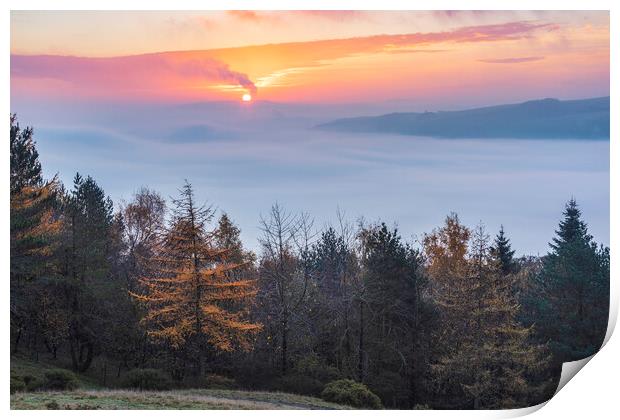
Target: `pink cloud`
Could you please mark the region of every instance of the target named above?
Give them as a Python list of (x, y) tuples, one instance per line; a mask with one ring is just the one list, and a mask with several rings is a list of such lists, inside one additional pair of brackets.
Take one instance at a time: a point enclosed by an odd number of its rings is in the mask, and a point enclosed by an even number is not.
[(11, 55), (11, 79), (43, 79), (64, 82), (64, 86), (75, 89), (80, 92), (96, 96), (113, 92), (128, 94), (132, 93), (150, 95), (164, 94), (187, 87), (216, 82), (240, 85), (252, 93), (256, 93), (256, 87), (246, 74), (231, 70), (227, 64), (209, 57), (181, 55), (170, 53), (160, 53), (142, 55), (104, 58), (40, 55), (35, 56)]

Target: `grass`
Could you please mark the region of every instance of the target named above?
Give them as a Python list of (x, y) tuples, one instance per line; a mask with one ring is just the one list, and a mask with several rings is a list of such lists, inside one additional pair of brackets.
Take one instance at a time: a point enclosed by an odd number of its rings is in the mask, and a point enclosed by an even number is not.
[[(39, 380), (43, 379), (46, 370), (61, 368), (69, 369), (70, 367), (61, 363), (54, 363), (41, 359), (38, 362), (27, 358), (16, 356), (11, 356), (10, 365), (10, 371), (11, 375), (22, 376), (20, 377), (30, 376)], [(85, 375), (76, 374), (80, 388), (94, 389), (100, 389), (101, 387), (94, 379)]]
[(184, 390), (149, 392), (142, 392), (126, 390), (84, 390), (57, 392), (40, 392), (18, 393), (11, 395), (10, 408), (17, 410), (40, 409), (122, 409), (126, 410), (139, 409), (247, 409), (255, 410), (268, 409), (346, 409), (351, 408), (331, 403), (312, 397), (281, 393), (220, 390)]
[[(123, 409), (127, 410), (138, 409), (250, 409), (256, 410), (265, 409), (350, 409), (350, 407), (324, 401), (314, 397), (275, 392), (207, 389), (187, 389), (168, 391), (138, 391), (119, 389), (106, 389), (92, 376), (76, 374), (80, 387), (73, 391), (56, 391), (18, 392), (10, 396), (10, 408), (16, 410), (45, 409)], [(23, 357), (11, 356), (11, 375), (32, 377), (42, 380), (46, 369), (69, 368), (68, 361), (40, 359), (36, 361)]]

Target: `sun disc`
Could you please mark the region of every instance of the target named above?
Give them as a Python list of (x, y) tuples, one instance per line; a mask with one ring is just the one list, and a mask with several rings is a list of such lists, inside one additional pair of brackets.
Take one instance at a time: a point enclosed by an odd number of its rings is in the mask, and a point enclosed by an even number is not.
[(248, 93), (244, 94), (243, 93), (242, 100), (245, 102), (250, 102), (252, 100), (252, 96)]

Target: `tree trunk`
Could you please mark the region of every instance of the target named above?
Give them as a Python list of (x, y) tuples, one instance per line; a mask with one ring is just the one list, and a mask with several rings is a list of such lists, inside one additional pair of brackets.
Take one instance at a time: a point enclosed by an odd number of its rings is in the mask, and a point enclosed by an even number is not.
[(288, 353), (287, 355), (288, 347), (288, 321), (287, 316), (284, 316), (282, 320), (282, 357), (281, 361), (282, 365), (282, 374), (286, 374), (287, 370), (288, 360)]
[(359, 342), (358, 365), (358, 377), (360, 382), (363, 382), (364, 378), (364, 357), (363, 359), (364, 351), (364, 314), (363, 301), (360, 301), (360, 327)]

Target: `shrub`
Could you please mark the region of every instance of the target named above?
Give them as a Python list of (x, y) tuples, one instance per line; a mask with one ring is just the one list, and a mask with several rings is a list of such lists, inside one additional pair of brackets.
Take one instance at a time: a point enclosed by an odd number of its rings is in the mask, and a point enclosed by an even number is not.
[(77, 388), (79, 384), (77, 379), (74, 374), (70, 371), (63, 369), (52, 369), (44, 372), (44, 378), (42, 388), (52, 390), (72, 390)]
[(26, 386), (25, 382), (22, 377), (12, 374), (11, 373), (10, 380), (10, 393), (12, 394), (16, 392), (21, 392), (26, 390)]
[(142, 390), (167, 390), (171, 388), (171, 381), (165, 373), (156, 369), (133, 369), (126, 373), (123, 382), (123, 386), (127, 388)]
[(323, 383), (316, 379), (308, 376), (296, 374), (291, 374), (278, 378), (275, 382), (273, 388), (276, 390), (295, 394), (315, 396), (319, 396), (324, 387)]
[(321, 398), (327, 401), (342, 404), (348, 405), (359, 408), (382, 409), (381, 399), (369, 390), (365, 385), (349, 379), (341, 379), (329, 383), (325, 387), (321, 394)]

